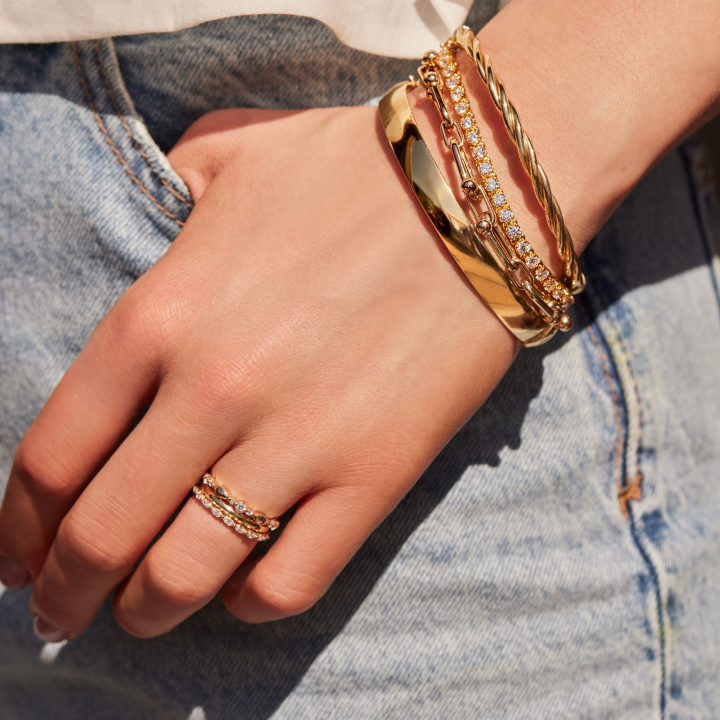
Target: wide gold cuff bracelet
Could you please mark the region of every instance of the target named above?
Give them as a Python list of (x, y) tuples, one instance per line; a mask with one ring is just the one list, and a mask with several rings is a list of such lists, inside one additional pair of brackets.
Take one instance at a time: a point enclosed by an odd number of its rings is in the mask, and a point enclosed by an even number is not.
[(408, 81), (393, 86), (384, 96), (379, 105), (381, 121), (394, 153), (415, 194), (446, 247), (479, 295), (510, 331), (527, 347), (544, 343), (556, 333), (557, 327), (548, 324), (528, 303), (506, 274), (505, 270), (485, 246), (463, 210), (434, 160), (419, 131), (407, 97)]

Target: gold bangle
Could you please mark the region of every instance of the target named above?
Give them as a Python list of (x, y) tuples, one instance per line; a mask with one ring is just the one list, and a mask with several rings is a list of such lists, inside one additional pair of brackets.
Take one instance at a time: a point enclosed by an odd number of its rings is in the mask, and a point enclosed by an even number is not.
[(564, 264), (565, 274), (565, 282), (574, 296), (585, 288), (585, 278), (581, 271), (569, 231), (565, 225), (561, 210), (551, 191), (549, 181), (537, 160), (534, 148), (527, 134), (522, 127), (517, 111), (507, 96), (502, 80), (493, 70), (490, 58), (482, 49), (480, 43), (470, 28), (463, 26), (455, 31), (449, 43), (464, 50), (474, 63), (483, 82), (487, 86), (494, 105), (501, 112), (507, 132), (517, 149), (522, 165), (531, 180), (536, 197), (544, 209), (548, 225), (557, 242), (557, 250)]
[(526, 346), (535, 346), (547, 341), (558, 329), (547, 323), (542, 316), (531, 308), (525, 298), (479, 238), (431, 155), (419, 131), (407, 97), (407, 89), (410, 83), (404, 82), (391, 87), (380, 101), (379, 107), (382, 124), (394, 153), (415, 194), (446, 247), (480, 296), (508, 329)]
[[(486, 149), (464, 86), (462, 77), (452, 52), (445, 47), (439, 55), (432, 51), (425, 54), (422, 65), (418, 71), (431, 99), (438, 105), (438, 94), (434, 92), (428, 78), (433, 76), (441, 94), (444, 87), (447, 91), (459, 121), (459, 132), (464, 131), (464, 138), (471, 148), (471, 155), (480, 176), (481, 182), (487, 192), (482, 194), (488, 208), (487, 219), (491, 226), (499, 217), (503, 242), (500, 247), (500, 254), (509, 273), (514, 274), (517, 269), (521, 269), (548, 306), (553, 307), (557, 302), (565, 311), (574, 301), (567, 288), (546, 268), (527, 240), (510, 207)], [(555, 313), (551, 322), (568, 331), (572, 324), (570, 317)], [(472, 199), (478, 199), (477, 194), (466, 190), (465, 195), (474, 217), (478, 217), (472, 203)], [(486, 226), (485, 235), (489, 235), (491, 229)]]

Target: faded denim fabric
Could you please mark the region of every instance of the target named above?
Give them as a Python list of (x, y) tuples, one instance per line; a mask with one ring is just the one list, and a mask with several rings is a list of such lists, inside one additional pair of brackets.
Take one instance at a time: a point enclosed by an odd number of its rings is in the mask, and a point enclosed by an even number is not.
[[(453, 718), (679, 720), (720, 718), (720, 299), (718, 294), (720, 218), (699, 148), (691, 144), (670, 155), (643, 180), (603, 229), (582, 259), (589, 287), (576, 306), (573, 331), (538, 349), (524, 351), (486, 404), (456, 436), (384, 524), (379, 527), (315, 608), (295, 618), (258, 626), (245, 625), (228, 614), (218, 598), (169, 634), (150, 640), (136, 640), (115, 625), (108, 603), (85, 635), (66, 644), (44, 645), (32, 634), (27, 591), (0, 595), (0, 716), (5, 720), (202, 720), (351, 720)], [(218, 21), (177, 33), (58, 45), (0, 47), (0, 477), (6, 478), (16, 445), (93, 329), (125, 289), (163, 255), (193, 208), (188, 192), (163, 155), (197, 116), (219, 107), (250, 106), (277, 108), (362, 103), (413, 71), (418, 63), (384, 59), (344, 48), (319, 22), (293, 17), (263, 16)], [(627, 520), (620, 511), (617, 487), (638, 484), (643, 497), (629, 501)], [(488, 5), (476, 5), (475, 26), (494, 9)]]

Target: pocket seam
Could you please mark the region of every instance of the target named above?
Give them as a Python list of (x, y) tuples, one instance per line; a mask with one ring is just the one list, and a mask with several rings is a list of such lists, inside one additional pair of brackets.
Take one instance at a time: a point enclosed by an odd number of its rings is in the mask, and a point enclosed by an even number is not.
[(157, 168), (153, 162), (142, 148), (133, 134), (131, 129), (117, 101), (108, 77), (106, 71), (99, 42), (96, 39), (93, 44), (97, 57), (100, 71), (111, 101), (124, 128), (131, 142), (153, 173), (165, 188), (177, 199), (185, 205), (188, 209), (192, 209), (192, 205), (191, 201), (176, 190), (159, 174)]
[(109, 134), (93, 100), (81, 63), (78, 52), (76, 42), (71, 42), (72, 51), (83, 89), (90, 108), (94, 112), (94, 117), (106, 141), (117, 158), (134, 183), (138, 186), (142, 193), (165, 215), (182, 228), (185, 223), (161, 204), (142, 183), (133, 171), (113, 141)]

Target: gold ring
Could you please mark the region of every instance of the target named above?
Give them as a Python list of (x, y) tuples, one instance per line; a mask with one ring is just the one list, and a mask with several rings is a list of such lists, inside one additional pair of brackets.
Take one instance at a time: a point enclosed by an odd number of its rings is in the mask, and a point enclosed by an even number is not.
[(243, 534), (252, 539), (263, 541), (269, 539), (269, 531), (279, 528), (280, 524), (276, 518), (268, 518), (264, 513), (253, 511), (243, 502), (232, 497), (219, 485), (211, 473), (206, 473), (193, 488), (193, 492), (197, 500), (216, 517), (229, 527), (234, 528), (238, 533)]

